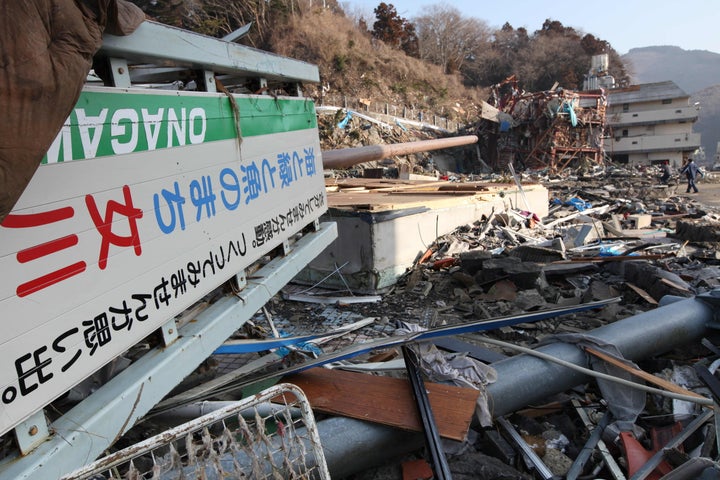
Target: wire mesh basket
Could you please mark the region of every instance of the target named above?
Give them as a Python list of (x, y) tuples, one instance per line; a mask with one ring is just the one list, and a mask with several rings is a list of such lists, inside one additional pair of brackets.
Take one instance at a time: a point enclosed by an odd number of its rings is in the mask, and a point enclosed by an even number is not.
[(176, 427), (98, 460), (65, 476), (61, 480), (78, 480), (125, 479), (129, 480), (222, 479), (330, 479), (314, 416), (304, 393), (296, 386), (289, 384), (279, 384), (247, 398)]

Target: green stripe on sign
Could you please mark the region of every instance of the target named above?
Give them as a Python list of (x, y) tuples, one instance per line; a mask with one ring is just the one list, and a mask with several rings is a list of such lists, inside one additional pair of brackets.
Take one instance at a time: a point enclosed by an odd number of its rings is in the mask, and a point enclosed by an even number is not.
[[(161, 94), (133, 90), (116, 92), (104, 91), (83, 91), (74, 109), (44, 158), (42, 163), (53, 163), (169, 148), (237, 138), (236, 129), (232, 106), (228, 97), (222, 94), (191, 94), (180, 92)], [(286, 98), (278, 99), (262, 96), (236, 96), (234, 98), (239, 111), (242, 137), (247, 137), (317, 128), (314, 102), (301, 98)]]

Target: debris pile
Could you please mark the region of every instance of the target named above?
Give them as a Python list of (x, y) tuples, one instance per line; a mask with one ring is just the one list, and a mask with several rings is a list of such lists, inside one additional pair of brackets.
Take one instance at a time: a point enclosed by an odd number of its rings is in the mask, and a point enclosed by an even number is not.
[[(686, 301), (712, 305), (720, 277), (714, 242), (719, 218), (716, 211), (676, 194), (676, 187), (657, 185), (656, 172), (613, 168), (599, 174), (575, 172), (556, 184), (550, 176), (542, 179), (552, 192), (550, 215), (541, 219), (515, 208), (500, 212), (437, 238), (391, 290), (375, 296), (364, 296), (289, 285), (257, 320), (258, 325), (271, 318), (276, 328), (289, 332), (300, 324), (326, 331), (362, 318), (373, 322), (322, 344), (322, 351), (298, 350), (271, 374), (321, 393), (309, 396), (311, 404), (324, 414), (344, 415), (407, 430), (428, 431), (427, 423), (382, 418), (384, 409), (415, 410), (412, 400), (391, 407), (394, 396), (379, 386), (387, 376), (410, 380), (403, 345), (412, 345), (428, 388), (450, 384), (477, 392), (475, 415), (466, 418), (465, 439), (446, 440), (446, 420), (434, 406), (431, 410), (443, 441), (438, 444), (454, 478), (658, 478), (673, 471), (672, 478), (716, 478), (720, 470), (711, 408), (716, 399), (711, 386), (720, 353), (711, 328), (688, 344), (674, 331), (649, 332), (662, 326), (665, 304)], [(558, 342), (577, 344), (583, 359), (575, 366), (653, 388), (649, 393), (631, 388), (614, 389), (592, 380), (569, 385), (568, 389), (550, 394), (540, 402), (525, 393), (533, 385), (514, 385), (521, 407), (508, 411), (498, 404), (494, 385), (519, 381), (499, 375), (495, 364)], [(651, 353), (630, 362), (612, 343), (596, 342), (595, 333), (627, 319), (637, 319), (648, 328), (647, 340), (641, 336), (632, 341), (652, 343)], [(376, 469), (354, 473), (348, 479), (401, 478), (405, 469), (437, 472), (439, 458), (432, 459), (428, 443)], [(334, 385), (365, 383), (365, 394), (328, 394), (329, 389), (317, 387), (328, 381)], [(315, 365), (334, 371), (315, 379), (317, 368), (293, 374)], [(670, 346), (651, 341), (654, 334), (669, 338)], [(289, 300), (302, 288), (302, 302)], [(596, 308), (572, 310), (595, 302)], [(534, 382), (550, 380), (539, 373)], [(419, 411), (425, 422), (428, 411)]]
[[(131, 443), (168, 422), (181, 421), (178, 408), (200, 401), (204, 406), (247, 398), (277, 382), (300, 386), (312, 407), (331, 477), (357, 480), (417, 478), (493, 479), (667, 478), (672, 479), (719, 478), (719, 452), (714, 418), (720, 387), (714, 374), (720, 364), (720, 341), (712, 327), (720, 276), (720, 257), (716, 252), (720, 216), (715, 209), (678, 193), (678, 178), (661, 184), (659, 169), (578, 162), (559, 170), (549, 165), (503, 176), (519, 183), (542, 183), (551, 191), (549, 214), (542, 218), (513, 204), (433, 240), (392, 288), (373, 295), (295, 284), (288, 285), (121, 441)], [(328, 129), (324, 149), (424, 140), (422, 131), (407, 131), (338, 110), (337, 114), (320, 115), (320, 129)], [(441, 174), (431, 155), (422, 154), (336, 173), (361, 176), (378, 167), (384, 177), (406, 161), (412, 172)], [(452, 181), (477, 180), (479, 176), (453, 172)], [(498, 175), (480, 177), (492, 183)]]
[(177, 408), (195, 402), (238, 400), (252, 395), (273, 383), (290, 383), (302, 387), (314, 412), (332, 478), (370, 479), (437, 478), (475, 479), (588, 478), (716, 478), (720, 472), (713, 408), (720, 394), (714, 374), (720, 362), (720, 340), (712, 329), (720, 272), (715, 240), (720, 219), (716, 210), (677, 193), (677, 183), (660, 184), (655, 169), (588, 166), (556, 172), (546, 169), (520, 173), (518, 182), (542, 182), (551, 191), (549, 214), (543, 218), (511, 205), (435, 239), (391, 289), (369, 296), (323, 288), (322, 282), (313, 286), (289, 284), (251, 319), (126, 438), (143, 437), (156, 420), (178, 419)]
[[(456, 134), (426, 123), (378, 114), (367, 115), (356, 111), (334, 107), (318, 107), (318, 127), (320, 131), (321, 147), (324, 152), (361, 147), (369, 145), (391, 145), (457, 136)], [(448, 169), (443, 167), (446, 163), (452, 166), (449, 170), (471, 172), (475, 149), (474, 145), (472, 148), (452, 148), (442, 154), (425, 152), (413, 153), (387, 159), (359, 164), (350, 169), (333, 171), (333, 175), (372, 178), (398, 178), (401, 174), (408, 175), (412, 174), (439, 177), (445, 174)]]

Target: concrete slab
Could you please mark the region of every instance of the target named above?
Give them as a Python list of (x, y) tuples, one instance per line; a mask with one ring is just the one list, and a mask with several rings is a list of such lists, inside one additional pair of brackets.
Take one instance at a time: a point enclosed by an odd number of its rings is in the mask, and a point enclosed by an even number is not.
[(433, 243), (435, 239), (463, 225), (469, 224), (509, 208), (531, 211), (541, 218), (548, 215), (548, 190), (540, 185), (523, 185), (521, 192), (515, 184), (390, 181), (385, 179), (380, 182), (363, 181), (342, 183), (337, 191), (328, 193), (328, 211), (323, 220), (337, 222), (338, 238), (296, 277), (295, 282), (313, 285), (323, 279), (322, 286), (328, 288), (350, 289), (355, 293), (374, 293), (394, 285), (398, 279)]

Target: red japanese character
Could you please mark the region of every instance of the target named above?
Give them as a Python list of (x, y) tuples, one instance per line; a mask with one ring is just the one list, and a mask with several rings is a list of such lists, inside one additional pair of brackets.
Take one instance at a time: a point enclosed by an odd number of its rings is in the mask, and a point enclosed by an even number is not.
[[(137, 220), (143, 216), (142, 210), (133, 206), (132, 199), (129, 188), (126, 184), (123, 189), (125, 205), (110, 199), (106, 205), (105, 218), (102, 218), (92, 195), (87, 195), (85, 198), (89, 213), (98, 231), (102, 237), (101, 247), (98, 264), (101, 269), (106, 269), (110, 244), (122, 247), (134, 247), (134, 251), (137, 256), (141, 255), (141, 245), (137, 225)], [(113, 218), (115, 213), (126, 216), (128, 219), (130, 235), (126, 236), (118, 235), (112, 232)]]

